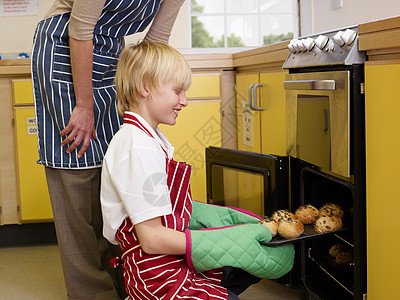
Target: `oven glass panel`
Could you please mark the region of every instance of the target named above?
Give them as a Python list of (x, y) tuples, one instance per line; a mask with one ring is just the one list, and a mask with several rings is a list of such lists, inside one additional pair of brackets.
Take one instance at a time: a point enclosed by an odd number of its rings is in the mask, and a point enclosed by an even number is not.
[(251, 211), (259, 216), (264, 216), (264, 178), (263, 174), (219, 165), (214, 164), (211, 169), (212, 187), (212, 198), (208, 200), (214, 204), (241, 208)]
[(330, 171), (331, 167), (331, 133), (329, 121), (329, 96), (298, 95), (297, 108), (297, 149), (298, 157), (303, 160), (319, 166)]

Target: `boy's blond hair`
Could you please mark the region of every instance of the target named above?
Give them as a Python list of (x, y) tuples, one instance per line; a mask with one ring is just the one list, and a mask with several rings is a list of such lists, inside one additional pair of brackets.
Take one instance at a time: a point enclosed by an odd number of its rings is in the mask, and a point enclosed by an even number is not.
[(118, 111), (121, 115), (131, 107), (137, 107), (139, 104), (139, 100), (146, 91), (158, 90), (162, 85), (173, 82), (177, 89), (187, 90), (191, 82), (191, 70), (184, 56), (175, 49), (165, 43), (144, 41), (134, 45), (127, 45), (121, 53), (118, 64), (115, 79), (118, 102)]

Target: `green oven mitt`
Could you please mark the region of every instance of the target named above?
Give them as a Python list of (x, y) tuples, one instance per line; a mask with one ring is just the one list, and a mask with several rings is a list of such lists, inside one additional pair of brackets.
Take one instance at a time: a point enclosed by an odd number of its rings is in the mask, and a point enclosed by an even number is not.
[(269, 242), (272, 238), (270, 230), (265, 226), (258, 224), (248, 224), (244, 225), (229, 226), (221, 228), (215, 228), (199, 230), (186, 230), (186, 258), (189, 268), (193, 271), (202, 272), (226, 266), (230, 266), (240, 268), (258, 277), (273, 279), (281, 277), (292, 269), (294, 260), (294, 248), (292, 244), (289, 244), (277, 247), (270, 247), (260, 244), (260, 242)]
[(230, 207), (214, 205), (196, 201), (192, 201), (192, 210), (190, 222), (188, 229), (199, 229), (206, 228), (221, 227), (231, 225), (236, 225), (249, 223), (254, 224), (263, 219), (251, 212), (246, 210)]

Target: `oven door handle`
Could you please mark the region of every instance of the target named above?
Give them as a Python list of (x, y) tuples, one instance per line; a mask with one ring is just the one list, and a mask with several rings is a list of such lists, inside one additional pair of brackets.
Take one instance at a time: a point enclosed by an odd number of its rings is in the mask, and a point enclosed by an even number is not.
[(336, 88), (336, 84), (335, 80), (298, 80), (294, 81), (284, 81), (284, 89), (287, 90), (335, 90)]
[[(259, 83), (255, 84), (253, 84), (249, 86), (249, 101), (250, 109), (252, 110), (259, 111), (263, 111), (263, 108), (257, 106), (257, 89), (258, 87), (262, 87), (263, 85)], [(251, 98), (251, 93), (250, 88), (253, 92), (252, 91), (252, 96)]]

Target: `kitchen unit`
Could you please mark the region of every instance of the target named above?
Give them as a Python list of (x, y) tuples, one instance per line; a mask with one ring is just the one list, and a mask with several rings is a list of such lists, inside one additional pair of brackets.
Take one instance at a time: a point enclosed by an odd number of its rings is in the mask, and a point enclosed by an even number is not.
[[(0, 216), (1, 224), (20, 224), (24, 222), (31, 222), (47, 220), (52, 217), (48, 210), (48, 196), (45, 194), (38, 200), (40, 204), (36, 207), (29, 195), (38, 193), (46, 183), (40, 180), (44, 179), (40, 166), (35, 166), (35, 161), (25, 164), (26, 154), (33, 147), (37, 148), (32, 140), (35, 133), (29, 129), (34, 129), (35, 125), (31, 117), (34, 117), (33, 108), (33, 96), (30, 87), (30, 61), (27, 59), (21, 59), (14, 63), (9, 61), (1, 61), (0, 68), (0, 86), (1, 90), (0, 97), (2, 107), (1, 130), (1, 137), (2, 143), (1, 152), (0, 178), (1, 194), (1, 212)], [(45, 213), (36, 210), (40, 206), (44, 207)], [(30, 152), (34, 155), (28, 154), (31, 159), (35, 160), (34, 151)], [(25, 203), (27, 208), (33, 205), (33, 211), (29, 209), (25, 211)], [(33, 185), (29, 185), (32, 180)]]
[(47, 185), (45, 176), (44, 167), (35, 162), (38, 158), (37, 147), (37, 130), (31, 79), (13, 79), (12, 83), (14, 114), (15, 147), (16, 161), (18, 201), (18, 205), (19, 219), (21, 223), (36, 222), (48, 222), (53, 220), (53, 217)]
[[(282, 278), (283, 283), (296, 286), (300, 277), (307, 299), (361, 299), (366, 295), (365, 202), (365, 176), (363, 64), (365, 59), (364, 53), (357, 51), (357, 28), (353, 27), (301, 38), (289, 42), (290, 53), (283, 66), (290, 71), (272, 88), (277, 91), (285, 90), (274, 94), (274, 101), (283, 108), (286, 122), (276, 121), (267, 127), (262, 126), (264, 109), (262, 100), (257, 102), (257, 89), (265, 84), (250, 82), (259, 79), (254, 75), (237, 75), (238, 97), (238, 151), (216, 148), (207, 148), (207, 164), (208, 202), (223, 205), (231, 205), (250, 210), (262, 216), (271, 216), (276, 209), (287, 209), (293, 212), (301, 205), (311, 204), (318, 208), (327, 203), (338, 203), (345, 211), (344, 226), (346, 230), (330, 235), (302, 241), (295, 245), (297, 250), (296, 263), (288, 279)], [(338, 244), (347, 247), (354, 258), (350, 264), (343, 266), (331, 261), (328, 255), (329, 249)], [(263, 131), (279, 131), (286, 131), (286, 141), (280, 143)], [(284, 153), (269, 153), (265, 151), (269, 142), (275, 145), (285, 145)], [(242, 82), (249, 85), (247, 99), (241, 98)], [(278, 109), (274, 115), (280, 115)], [(237, 189), (232, 188), (232, 181)], [(261, 133), (255, 136), (258, 129)]]
[[(358, 51), (358, 28), (354, 26), (310, 36), (293, 41), (288, 46), (291, 52), (283, 66), (291, 71), (286, 77), (284, 84), (287, 95), (287, 154), (317, 166), (319, 170), (304, 170), (300, 176), (300, 204), (314, 203), (321, 205), (321, 200), (339, 204), (345, 211), (344, 227), (348, 226), (350, 230), (338, 233), (326, 240), (316, 239), (301, 244), (301, 267), (302, 281), (309, 299), (354, 299), (362, 299), (366, 294), (366, 274), (365, 169), (365, 146), (364, 69), (365, 54)], [(351, 264), (346, 266), (333, 264), (324, 256), (331, 247), (338, 244), (349, 247), (354, 259)], [(325, 287), (321, 288), (321, 283), (324, 275), (328, 280)]]

